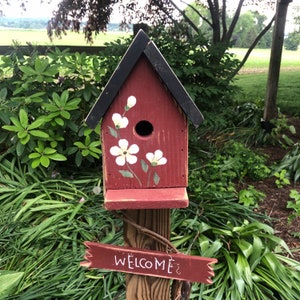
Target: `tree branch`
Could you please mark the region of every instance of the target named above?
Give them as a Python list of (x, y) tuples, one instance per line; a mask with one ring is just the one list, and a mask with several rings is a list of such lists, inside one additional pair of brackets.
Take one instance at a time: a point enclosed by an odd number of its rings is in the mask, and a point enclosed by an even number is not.
[(227, 33), (226, 15), (226, 0), (223, 0), (222, 11), (222, 28), (223, 26), (222, 40), (223, 40)]
[(229, 81), (238, 73), (245, 63), (250, 55), (252, 51), (258, 43), (260, 40), (264, 35), (271, 27), (275, 19), (275, 14), (268, 24), (259, 34), (253, 42), (247, 51), (244, 57), (240, 63), (237, 69), (235, 70), (234, 71), (228, 79)]
[(198, 28), (190, 19), (191, 18), (188, 18), (184, 11), (179, 8), (174, 2), (175, 1), (170, 0), (170, 2), (175, 9), (178, 10), (183, 17), (186, 22), (198, 33), (199, 33), (199, 29)]
[(224, 37), (223, 42), (228, 43), (230, 43), (229, 42), (231, 38), (235, 27), (238, 21), (240, 15), (244, 0), (240, 0), (239, 2), (233, 18), (230, 25), (227, 33)]
[(211, 27), (212, 27), (212, 24), (206, 17), (202, 15), (200, 11), (198, 10), (192, 5), (184, 1), (180, 1), (185, 4), (190, 8), (204, 21)]

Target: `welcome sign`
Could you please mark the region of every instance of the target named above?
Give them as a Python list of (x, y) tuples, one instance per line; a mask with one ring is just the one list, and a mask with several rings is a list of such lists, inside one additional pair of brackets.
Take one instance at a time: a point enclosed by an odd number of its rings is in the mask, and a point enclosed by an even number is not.
[(87, 248), (85, 257), (86, 261), (81, 262), (81, 266), (92, 268), (106, 269), (120, 272), (151, 276), (195, 282), (205, 283), (209, 284), (212, 283), (211, 278), (214, 274), (211, 264), (218, 262), (213, 258), (207, 258), (196, 256), (190, 256), (179, 253), (166, 253), (158, 251), (144, 250), (98, 243), (92, 242), (86, 242), (84, 243)]

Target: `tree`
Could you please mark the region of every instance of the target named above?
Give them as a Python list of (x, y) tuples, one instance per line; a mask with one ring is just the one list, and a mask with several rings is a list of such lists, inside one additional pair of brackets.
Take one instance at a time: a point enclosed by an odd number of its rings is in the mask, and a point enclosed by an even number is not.
[(300, 43), (300, 14), (299, 16), (300, 10), (300, 6), (297, 6), (295, 10), (296, 12), (294, 16), (294, 22), (297, 27), (296, 27), (294, 31), (289, 33), (287, 38), (285, 39), (284, 44), (286, 49), (295, 51), (297, 50)]
[[(131, 1), (119, 0), (104, 1), (106, 0), (84, 0), (72, 1), (70, 0), (62, 0), (50, 21), (48, 25), (48, 32), (50, 39), (55, 35), (60, 36), (70, 29), (78, 32), (85, 17), (87, 20), (83, 27), (86, 39), (92, 43), (92, 33), (98, 33), (105, 30), (112, 12), (113, 8), (117, 6), (120, 11), (122, 16), (120, 21), (121, 25), (134, 21), (146, 22), (152, 24), (167, 24), (185, 22), (189, 27), (192, 34), (199, 34), (201, 28), (188, 16), (187, 11), (182, 9), (172, 0)], [(274, 5), (274, 0), (238, 0), (233, 8), (226, 6), (230, 1), (222, 0), (198, 0), (194, 2), (199, 6), (187, 4), (201, 20), (202, 23), (209, 27), (212, 32), (211, 44), (216, 46), (218, 52), (214, 58), (215, 61), (220, 61), (232, 42), (234, 31), (239, 20), (242, 8), (249, 4), (254, 4), (260, 9), (267, 5), (271, 6)], [(274, 19), (272, 19), (258, 34), (252, 42), (244, 58), (238, 67), (227, 80), (231, 80), (245, 63), (251, 52), (258, 43), (262, 37), (272, 26)], [(208, 15), (203, 14), (203, 10), (196, 8), (198, 7), (206, 9), (209, 13)], [(231, 13), (232, 17), (228, 18)]]
[(293, 0), (278, 0), (276, 12), (276, 18), (272, 44), (269, 70), (265, 103), (264, 114), (264, 121), (267, 122), (277, 117), (277, 107), (276, 102), (279, 78), (282, 52), (283, 43), (284, 39), (284, 32), (285, 26), (288, 6)]
[[(1, 18), (4, 14), (5, 7), (9, 6), (10, 4), (10, 0), (0, 0), (0, 16)], [(21, 8), (25, 11), (26, 9), (26, 4), (25, 2), (27, 1), (20, 0), (18, 1)]]

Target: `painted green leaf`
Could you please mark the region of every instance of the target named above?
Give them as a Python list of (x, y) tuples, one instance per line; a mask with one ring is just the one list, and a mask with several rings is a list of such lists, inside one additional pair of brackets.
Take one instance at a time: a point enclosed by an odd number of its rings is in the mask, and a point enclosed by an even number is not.
[(142, 169), (146, 174), (149, 168), (148, 164), (142, 159), (141, 158), (141, 163)]
[(108, 126), (110, 133), (113, 137), (117, 138), (118, 136), (118, 135), (117, 131), (113, 128), (109, 126)]
[(129, 178), (133, 178), (134, 177), (132, 173), (130, 171), (126, 170), (119, 170), (119, 171), (122, 175), (124, 177)]
[(160, 179), (159, 175), (155, 172), (154, 171), (153, 180), (156, 186), (158, 183), (159, 183)]

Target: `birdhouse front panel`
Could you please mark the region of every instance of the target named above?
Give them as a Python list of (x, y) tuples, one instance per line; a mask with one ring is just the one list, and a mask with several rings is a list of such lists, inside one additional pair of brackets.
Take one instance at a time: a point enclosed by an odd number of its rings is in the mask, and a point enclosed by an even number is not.
[(162, 82), (146, 57), (142, 56), (139, 60), (125, 82), (103, 118), (102, 127), (102, 138), (105, 190), (131, 189), (170, 188), (187, 187), (187, 167), (188, 145), (187, 122), (186, 117)]

